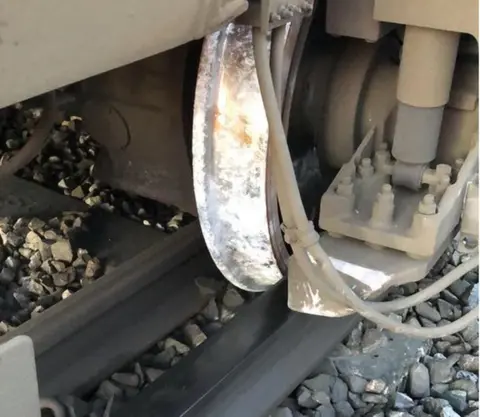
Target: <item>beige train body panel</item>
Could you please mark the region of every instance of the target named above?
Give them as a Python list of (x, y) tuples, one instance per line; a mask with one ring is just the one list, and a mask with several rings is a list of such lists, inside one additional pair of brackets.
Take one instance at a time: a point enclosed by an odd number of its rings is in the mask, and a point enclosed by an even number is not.
[(53, 0), (46, 2), (39, 0), (3, 0), (0, 5), (0, 108), (95, 75), (156, 54), (205, 35), (245, 11), (248, 5), (246, 0), (177, 0), (172, 2), (159, 0), (83, 0), (79, 2), (71, 0)]

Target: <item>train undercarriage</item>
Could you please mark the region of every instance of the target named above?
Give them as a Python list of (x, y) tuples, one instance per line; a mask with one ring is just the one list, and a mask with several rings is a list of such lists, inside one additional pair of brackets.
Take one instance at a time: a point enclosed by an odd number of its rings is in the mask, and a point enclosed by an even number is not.
[[(21, 102), (24, 107), (42, 107), (41, 117), (30, 140), (14, 157), (0, 164), (0, 179), (12, 175), (37, 156), (44, 145), (46, 133), (53, 124), (73, 115), (81, 119), (86, 129), (101, 146), (93, 175), (114, 187), (174, 206), (198, 218), (209, 253), (225, 278), (242, 290), (261, 293), (287, 279), (289, 309), (307, 314), (339, 318), (356, 312), (384, 328), (418, 337), (438, 337), (459, 331), (478, 318), (478, 307), (447, 326), (425, 329), (394, 322), (387, 314), (428, 300), (478, 265), (478, 3), (474, 0), (402, 0), (324, 0), (198, 1), (194, 6), (183, 0), (174, 5), (158, 2), (116, 2), (98, 7), (91, 0), (76, 6), (78, 16), (71, 16), (71, 3), (58, 0), (56, 11), (42, 22), (38, 17), (38, 2), (30, 0), (31, 8), (24, 14), (16, 4), (7, 5), (0, 27), (0, 47), (5, 57), (0, 64), (1, 108)], [(382, 296), (391, 288), (423, 279), (453, 243), (466, 261), (424, 290), (400, 301), (381, 302)], [(39, 35), (33, 37), (28, 25), (35, 26)]]

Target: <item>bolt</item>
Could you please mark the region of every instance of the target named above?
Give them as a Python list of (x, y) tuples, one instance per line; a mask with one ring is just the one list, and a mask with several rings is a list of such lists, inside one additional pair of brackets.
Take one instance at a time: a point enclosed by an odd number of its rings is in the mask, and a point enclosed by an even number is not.
[(278, 12), (283, 19), (287, 19), (293, 16), (293, 12), (288, 6), (284, 5), (283, 5), (279, 8)]
[(343, 196), (347, 197), (353, 195), (353, 187), (352, 178), (349, 176), (345, 176), (347, 177), (342, 178), (340, 182), (337, 187), (337, 194)]
[(270, 15), (270, 21), (273, 22), (281, 20), (281, 16), (277, 13)]
[(311, 13), (313, 10), (313, 6), (310, 1), (305, 1), (302, 6), (302, 11), (307, 14)]
[(302, 13), (302, 9), (299, 6), (295, 5), (291, 5), (290, 8), (293, 12), (298, 13)]
[(360, 175), (364, 178), (373, 175), (374, 171), (370, 158), (363, 158), (361, 162), (361, 164), (359, 168)]
[(447, 189), (450, 184), (450, 179), (451, 181), (450, 175), (446, 174), (442, 175), (441, 175), (438, 182), (435, 187), (435, 191), (437, 195), (438, 194), (442, 193)]
[(369, 158), (363, 158), (361, 162), (361, 164), (363, 167), (367, 167), (371, 166), (371, 159)]
[(450, 183), (450, 179), (451, 181), (450, 175), (446, 174), (442, 175), (439, 182), (441, 185), (448, 186)]
[(381, 190), (381, 194), (384, 195), (393, 195), (392, 188), (393, 187), (389, 184), (383, 184)]
[(446, 175), (450, 176), (452, 169), (450, 165), (446, 164), (438, 164), (435, 170), (437, 175)]
[(391, 171), (390, 158), (390, 153), (386, 150), (379, 150), (375, 152), (374, 161), (375, 169), (379, 171), (380, 172), (386, 173), (390, 173)]
[(377, 196), (377, 200), (374, 202), (373, 207), (372, 213), (371, 222), (372, 227), (384, 227), (390, 225), (393, 217), (394, 207), (394, 194), (392, 190), (392, 186), (389, 184), (383, 184), (380, 191)]
[(437, 206), (436, 204), (434, 195), (430, 194), (426, 194), (423, 198), (421, 202), (419, 203), (418, 210), (419, 213), (425, 215), (432, 215), (436, 214)]

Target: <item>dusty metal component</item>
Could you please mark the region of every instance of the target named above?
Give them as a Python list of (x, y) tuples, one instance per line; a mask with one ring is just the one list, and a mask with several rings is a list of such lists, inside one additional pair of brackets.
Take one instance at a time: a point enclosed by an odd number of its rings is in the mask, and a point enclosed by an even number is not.
[[(381, 249), (367, 245), (364, 242), (346, 237), (333, 237), (328, 234), (322, 234), (319, 243), (329, 256), (335, 268), (341, 273), (343, 278), (360, 297), (365, 299), (374, 298), (385, 292), (388, 288), (423, 279), (449, 244), (447, 239), (432, 258), (420, 259), (414, 259), (402, 252), (386, 248)], [(325, 296), (322, 285), (323, 269), (313, 264), (316, 275), (315, 281), (303, 274), (300, 268), (290, 264), (288, 279), (288, 286), (289, 292), (288, 305), (292, 310), (304, 313), (332, 317), (339, 317), (354, 313), (352, 309), (337, 304)]]
[(441, 130), (437, 152), (437, 161), (441, 163), (446, 163), (453, 166), (456, 160), (465, 158), (468, 151), (474, 145), (477, 140), (477, 136), (470, 134), (478, 129), (478, 59), (468, 59), (468, 56), (461, 55), (461, 51), (458, 57), (450, 95), (450, 99), (444, 111), (442, 128)]
[(33, 344), (31, 339), (26, 336), (18, 336), (5, 343), (0, 345), (0, 415), (5, 416), (40, 417), (40, 403), (38, 391)]
[(199, 39), (244, 12), (248, 6), (247, 0), (181, 0), (173, 2), (150, 0), (139, 3), (132, 0), (107, 0), (100, 5), (94, 0), (84, 1), (80, 4), (72, 1), (55, 0), (47, 7), (35, 0), (28, 0), (20, 4), (14, 0), (3, 3), (0, 24), (0, 41), (2, 52), (0, 87), (0, 108), (14, 103), (162, 52), (195, 39)]
[(86, 130), (103, 146), (95, 166), (94, 176), (111, 185), (165, 203), (175, 205), (191, 213), (196, 212), (193, 194), (192, 174), (184, 124), (184, 100), (187, 58), (189, 50), (186, 45), (86, 80), (81, 84), (84, 103), (81, 110)]
[(399, 161), (404, 164), (411, 164), (415, 170), (415, 165), (422, 165), (427, 164), (435, 159), (439, 136), (441, 129), (444, 107), (415, 107), (398, 102), (395, 131), (393, 140), (392, 155)]
[[(396, 104), (396, 88), (398, 67), (392, 59), (398, 51), (398, 43), (392, 37), (386, 37), (376, 43), (369, 43), (354, 39), (336, 39), (324, 34), (319, 34), (320, 39), (310, 44), (301, 67), (301, 78), (294, 96), (292, 118), (290, 122), (290, 134), (294, 137), (313, 137), (316, 143), (320, 160), (330, 167), (339, 168), (350, 159), (355, 149), (372, 126), (385, 126), (384, 130), (377, 130), (377, 140), (381, 142), (389, 137), (390, 122), (386, 123)], [(321, 27), (314, 26), (316, 30), (321, 31)]]
[(395, 27), (395, 25), (379, 21), (374, 19), (373, 14), (375, 0), (327, 0), (326, 30), (329, 34), (337, 36), (345, 36), (367, 40), (369, 42), (375, 42)]
[(237, 18), (236, 23), (257, 27), (261, 27), (265, 30), (270, 30), (283, 25), (299, 17), (307, 16), (311, 14), (314, 8), (314, 0), (259, 0), (250, 2), (248, 10)]
[[(435, 159), (442, 123), (444, 108), (449, 99), (460, 37), (459, 33), (412, 26), (406, 26), (399, 76), (397, 95), (398, 101), (396, 122), (393, 140), (392, 154), (402, 165), (402, 176), (395, 175), (391, 178), (394, 184), (406, 186), (417, 190), (420, 184), (407, 178), (418, 178), (418, 172)], [(411, 174), (407, 173), (409, 169), (413, 170)]]
[(410, 106), (426, 108), (433, 108), (445, 105), (449, 99), (457, 54), (460, 35), (457, 33), (411, 26), (406, 26), (400, 66), (397, 95), (399, 101)]
[(400, 186), (404, 186), (413, 190), (418, 190), (422, 185), (422, 178), (424, 173), (427, 168), (427, 165), (417, 164), (407, 164), (397, 161), (393, 164), (392, 177), (392, 183)]
[[(415, 192), (401, 187), (393, 189), (396, 209), (393, 216), (380, 216), (382, 221), (378, 222), (378, 209), (375, 204), (378, 199), (377, 195), (391, 179), (388, 172), (378, 170), (374, 172), (370, 169), (366, 170), (366, 164), (373, 151), (373, 139), (374, 133), (373, 128), (354, 155), (351, 161), (343, 166), (336, 178), (322, 198), (320, 214), (320, 226), (327, 231), (336, 235), (348, 236), (376, 246), (392, 248), (406, 253), (413, 257), (424, 258), (434, 257), (452, 232), (459, 219), (467, 183), (478, 168), (477, 146), (473, 148), (469, 153), (457, 176), (456, 181), (452, 183), (450, 175), (451, 167), (439, 164), (436, 170), (423, 175), (422, 182), (429, 184), (428, 193), (433, 194), (438, 208), (434, 216), (429, 208), (424, 207), (430, 203), (430, 196), (427, 202), (423, 201), (424, 192)], [(336, 190), (341, 180), (348, 176), (354, 179), (354, 194), (347, 197), (338, 194)], [(384, 210), (389, 213), (390, 207)]]
[(473, 253), (478, 251), (479, 235), (479, 176), (477, 172), (467, 186), (467, 189), (463, 206), (462, 215), (460, 226), (459, 251), (469, 253)]
[(404, 0), (401, 2), (394, 0), (375, 0), (374, 14), (374, 18), (380, 21), (442, 30), (460, 33), (467, 33), (472, 35), (478, 39), (478, 0), (423, 0), (419, 2), (415, 0)]
[[(281, 280), (285, 270), (286, 254), (280, 231), (274, 226), (279, 224), (275, 194), (267, 175), (268, 149), (268, 127), (257, 79), (251, 40), (251, 28), (242, 25), (230, 24), (225, 29), (206, 38), (203, 48), (196, 90), (192, 147), (195, 195), (200, 223), (208, 247), (215, 262), (226, 278), (239, 287), (252, 291), (261, 291)], [(299, 32), (296, 26), (302, 21), (295, 21), (289, 27), (286, 41), (286, 50), (294, 52)], [(289, 72), (292, 55), (285, 55), (286, 75)]]

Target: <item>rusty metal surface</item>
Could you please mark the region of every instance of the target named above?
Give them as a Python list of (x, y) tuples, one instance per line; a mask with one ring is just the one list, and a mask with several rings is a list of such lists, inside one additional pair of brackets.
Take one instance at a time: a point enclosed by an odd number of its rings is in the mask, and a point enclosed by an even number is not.
[(268, 126), (259, 89), (253, 54), (251, 27), (231, 24), (224, 29), (206, 38), (204, 43), (198, 76), (194, 108), (194, 119), (192, 143), (194, 187), (200, 224), (209, 250), (216, 264), (226, 278), (239, 287), (252, 291), (262, 291), (282, 279), (282, 273), (279, 269), (271, 243), (267, 212), (266, 170), (268, 139)]
[(165, 203), (174, 205), (195, 215), (195, 207), (193, 195), (192, 174), (185, 136), (183, 113), (184, 82), (185, 66), (189, 51), (188, 46), (183, 46), (130, 65), (107, 73), (85, 81), (82, 86), (84, 103), (81, 114), (85, 121), (86, 130), (103, 145), (95, 167), (94, 175), (110, 185)]
[[(287, 256), (279, 228), (274, 226), (279, 224), (276, 197), (268, 170), (268, 126), (258, 83), (253, 53), (251, 28), (237, 24), (231, 24), (222, 30), (206, 38), (203, 46), (195, 97), (192, 148), (195, 195), (200, 222), (208, 248), (217, 266), (227, 279), (239, 287), (251, 291), (262, 291), (281, 280), (286, 267)], [(295, 45), (300, 32), (296, 26), (303, 22), (298, 19), (288, 26), (286, 41), (287, 51), (283, 76), (287, 77), (295, 48), (289, 44)]]

